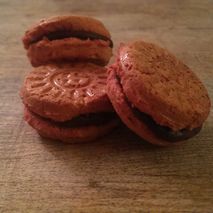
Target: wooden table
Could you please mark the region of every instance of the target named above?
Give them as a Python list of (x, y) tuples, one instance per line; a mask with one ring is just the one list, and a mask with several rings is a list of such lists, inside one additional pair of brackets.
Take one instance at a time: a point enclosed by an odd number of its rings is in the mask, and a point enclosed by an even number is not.
[(31, 69), (21, 42), (21, 37), (29, 26), (41, 18), (61, 14), (75, 14), (90, 15), (101, 19), (112, 33), (116, 48), (120, 41), (127, 41), (131, 39), (139, 38), (157, 43), (171, 51), (192, 68), (205, 84), (213, 101), (213, 2), (201, 0), (188, 1), (152, 0), (148, 1), (142, 0), (119, 0), (115, 1), (111, 0), (98, 1), (42, 0), (33, 1), (25, 0), (0, 0), (0, 142), (0, 212), (16, 213), (41, 212), (62, 213), (75, 212), (90, 213), (129, 212), (193, 212), (208, 213), (213, 212), (213, 115), (210, 115), (200, 134), (183, 145), (165, 148), (152, 147), (144, 142), (123, 126), (119, 128), (105, 138), (95, 142), (87, 144), (72, 145), (41, 139), (32, 128), (22, 120), (23, 107), (18, 94), (24, 77)]

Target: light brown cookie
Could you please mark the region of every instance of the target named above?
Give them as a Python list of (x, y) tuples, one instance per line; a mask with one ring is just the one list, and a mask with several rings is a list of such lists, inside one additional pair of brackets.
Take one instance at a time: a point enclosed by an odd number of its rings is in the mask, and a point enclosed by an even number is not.
[[(162, 145), (162, 140), (169, 142), (173, 142), (185, 140), (193, 136), (199, 132), (210, 111), (210, 101), (206, 89), (194, 73), (184, 64), (166, 50), (153, 44), (140, 41), (136, 41), (120, 46), (117, 58), (117, 62), (113, 66), (109, 68), (109, 77), (107, 85), (108, 89), (108, 94), (115, 109), (118, 113), (123, 120), (127, 125), (140, 136), (144, 135), (144, 139), (156, 144), (157, 140)], [(148, 128), (155, 136), (155, 140), (143, 133), (144, 130), (138, 131), (142, 128), (133, 127), (126, 119), (127, 114), (120, 113), (122, 107), (119, 101), (124, 103), (134, 115), (133, 121), (135, 118)], [(116, 88), (121, 91), (125, 98), (116, 98), (115, 92)], [(113, 75), (116, 80), (113, 80)]]
[(21, 90), (21, 96), (25, 105), (32, 111), (42, 116), (58, 121), (65, 121), (82, 114), (107, 111), (114, 111), (106, 94), (106, 69), (96, 65), (87, 63), (85, 64), (52, 64), (36, 68), (31, 72), (29, 73), (24, 82), (24, 84)]
[(106, 94), (105, 88), (106, 86), (106, 69), (97, 65), (88, 63), (84, 64), (78, 64), (52, 64), (36, 68), (31, 72), (28, 75), (21, 90), (21, 97), (25, 106), (25, 119), (31, 126), (37, 130), (39, 134), (45, 137), (68, 142), (80, 142), (93, 140), (105, 134), (114, 128), (118, 123), (118, 119)]
[(28, 123), (30, 125), (43, 137), (51, 139), (58, 140), (65, 142), (71, 143), (88, 142), (96, 139), (108, 133), (118, 125), (118, 120), (116, 119), (112, 119), (102, 123), (103, 124), (96, 125), (92, 124), (88, 125), (84, 125), (75, 127), (70, 127), (68, 126), (64, 127), (62, 123), (61, 125), (58, 123), (56, 124), (50, 120), (45, 119), (40, 116), (39, 116), (32, 112), (27, 108), (25, 108), (24, 117), (25, 119)]
[(112, 45), (111, 37), (108, 31), (102, 23), (94, 18), (81, 16), (60, 16), (42, 20), (37, 24), (28, 30), (25, 34), (23, 38), (23, 42), (24, 46), (27, 50), (29, 58), (33, 66), (38, 66), (52, 62), (59, 61), (71, 61), (75, 60), (84, 61), (92, 61), (99, 64), (103, 65), (107, 64), (112, 54)]

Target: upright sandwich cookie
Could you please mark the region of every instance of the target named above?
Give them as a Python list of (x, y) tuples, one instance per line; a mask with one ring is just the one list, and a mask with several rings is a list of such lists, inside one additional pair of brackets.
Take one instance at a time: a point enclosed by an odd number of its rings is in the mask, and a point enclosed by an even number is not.
[(142, 41), (136, 41), (121, 45), (119, 49), (116, 63), (109, 68), (109, 74), (107, 84), (107, 93), (115, 109), (125, 124), (137, 134), (146, 140), (154, 144), (163, 145), (168, 145), (191, 138), (199, 132), (210, 111), (210, 101), (206, 89), (194, 73), (184, 64), (166, 50), (150, 43), (146, 43)]
[(105, 68), (89, 63), (83, 64), (62, 64), (58, 65), (54, 64), (39, 67), (34, 69), (26, 78), (23, 86), (21, 90), (21, 97), (25, 106), (25, 119), (31, 126), (37, 130), (40, 135), (45, 137), (59, 140), (67, 142), (90, 141), (95, 139), (105, 134), (115, 127), (118, 122), (111, 104), (106, 94), (105, 88), (106, 84), (106, 72)]
[(43, 20), (28, 30), (25, 34), (23, 38), (23, 43), (28, 55), (32, 65), (36, 67), (42, 65), (55, 61), (72, 61), (76, 60), (81, 61), (87, 61), (98, 63), (96, 64), (106, 65), (112, 55), (112, 49), (113, 45), (110, 34), (103, 24), (99, 21), (95, 19), (90, 17), (78, 16), (59, 16)]

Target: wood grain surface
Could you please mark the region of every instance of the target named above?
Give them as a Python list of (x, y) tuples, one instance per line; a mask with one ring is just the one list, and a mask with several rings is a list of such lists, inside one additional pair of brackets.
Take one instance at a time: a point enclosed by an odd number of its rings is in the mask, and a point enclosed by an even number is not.
[(200, 134), (183, 145), (166, 148), (160, 148), (149, 145), (140, 139), (123, 126), (119, 128), (105, 138), (95, 142), (87, 144), (72, 145), (41, 139), (32, 128), (22, 120), (23, 107), (19, 97), (19, 90), (25, 76), (31, 69), (21, 42), (21, 37), (29, 26), (41, 18), (61, 14), (75, 14), (90, 15), (98, 18), (104, 22), (111, 32), (116, 47), (120, 42), (138, 38), (154, 42), (169, 49), (194, 70), (207, 87), (210, 96), (213, 101), (213, 0), (201, 0), (151, 0), (147, 1), (143, 0), (98, 0), (94, 1), (84, 0), (79, 1), (69, 0), (62, 1), (58, 0), (0, 0), (0, 212), (13, 213), (43, 212), (60, 213), (71, 213), (80, 212), (84, 213), (135, 212), (188, 212), (213, 213), (213, 117), (211, 113)]

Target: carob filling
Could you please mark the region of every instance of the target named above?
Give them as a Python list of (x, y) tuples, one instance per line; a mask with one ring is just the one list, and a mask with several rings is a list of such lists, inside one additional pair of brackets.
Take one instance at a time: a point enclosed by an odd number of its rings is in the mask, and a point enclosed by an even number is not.
[[(125, 99), (128, 105), (132, 110), (133, 114), (142, 122), (146, 124), (153, 132), (156, 136), (169, 142), (176, 142), (188, 139), (194, 136), (199, 133), (202, 127), (202, 126), (195, 128), (191, 130), (185, 129), (180, 130), (176, 132), (174, 132), (171, 128), (164, 126), (162, 126), (158, 124), (153, 120), (151, 116), (138, 110), (137, 108), (132, 107), (132, 105), (125, 94), (124, 93)], [(116, 77), (122, 89), (122, 86), (120, 82), (120, 78), (117, 74)]]
[[(102, 112), (98, 113), (92, 113), (80, 115), (70, 120), (62, 122), (55, 121), (51, 119), (42, 117), (39, 115), (37, 114), (35, 115), (40, 117), (40, 119), (62, 128), (77, 128), (89, 126), (97, 126), (106, 124), (114, 119), (116, 119), (116, 114), (113, 112)], [(31, 113), (35, 114), (36, 113), (31, 112)]]
[(43, 35), (39, 37), (32, 41), (31, 42), (31, 43), (35, 43), (41, 40), (45, 37), (49, 40), (51, 41), (53, 40), (57, 40), (62, 39), (69, 38), (73, 37), (78, 38), (82, 40), (88, 40), (86, 39), (95, 40), (101, 40), (108, 41), (110, 42), (110, 46), (111, 48), (113, 47), (113, 43), (112, 40), (107, 37), (93, 32), (79, 31), (73, 31), (61, 30), (63, 31), (59, 31), (51, 32), (45, 35)]

